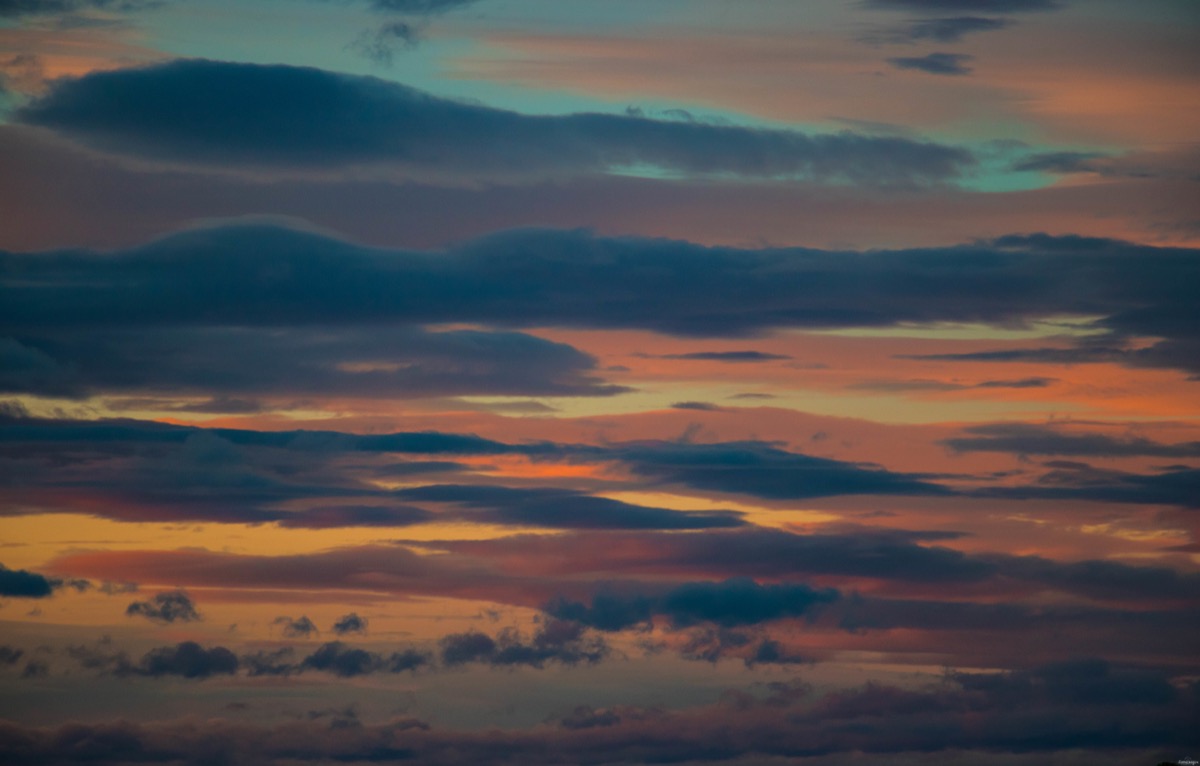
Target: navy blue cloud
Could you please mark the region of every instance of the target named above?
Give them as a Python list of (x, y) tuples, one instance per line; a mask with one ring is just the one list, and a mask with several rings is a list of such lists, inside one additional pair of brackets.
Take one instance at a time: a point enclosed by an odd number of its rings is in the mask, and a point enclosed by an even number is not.
[(870, 5), (882, 8), (934, 13), (955, 12), (998, 13), (1015, 13), (1052, 10), (1062, 7), (1062, 0), (867, 0)]
[(1037, 484), (1014, 487), (986, 488), (974, 491), (977, 496), (1019, 499), (1082, 500), (1113, 503), (1167, 505), (1200, 510), (1200, 469), (1187, 466), (1169, 466), (1156, 473), (1141, 474), (1095, 469), (1085, 464), (1065, 461), (1054, 461), (1047, 465), (1053, 469), (1042, 476)]
[(1044, 425), (1017, 423), (993, 423), (968, 427), (963, 430), (966, 435), (947, 439), (941, 442), (957, 452), (1005, 452), (1028, 455), (1063, 455), (1110, 458), (1144, 456), (1167, 458), (1200, 458), (1200, 442), (1162, 443), (1142, 437), (1119, 438), (1099, 433), (1069, 433)]
[(803, 584), (780, 584), (760, 585), (748, 578), (737, 578), (718, 583), (702, 582), (686, 583), (658, 596), (635, 595), (629, 596), (602, 593), (594, 596), (591, 605), (563, 600), (554, 601), (546, 606), (546, 611), (555, 617), (576, 622), (606, 631), (617, 631), (649, 620), (654, 616), (665, 616), (676, 627), (686, 627), (700, 623), (709, 623), (725, 627), (749, 625), (785, 618), (802, 616), (821, 605), (837, 601), (839, 593), (831, 589), (815, 589)]
[(949, 490), (919, 476), (895, 473), (881, 469), (790, 452), (761, 442), (733, 442), (709, 444), (667, 442), (624, 443), (612, 449), (635, 473), (661, 481), (682, 484), (692, 488), (747, 495), (772, 499), (798, 499), (850, 494), (933, 495), (951, 494)]
[(148, 67), (91, 74), (54, 84), (48, 93), (17, 112), (19, 121), (56, 130), (103, 149), (163, 159), (230, 166), (327, 167), (381, 162), (449, 177), (524, 177), (608, 171), (634, 165), (649, 165), (682, 173), (727, 173), (758, 177), (794, 176), (888, 182), (953, 178), (975, 162), (965, 150), (900, 138), (862, 136), (848, 133), (810, 136), (795, 132), (601, 114), (531, 116), (441, 98), (383, 80), (287, 66), (267, 66), (199, 60), (180, 60)]
[(485, 523), (570, 529), (698, 529), (739, 527), (746, 524), (741, 513), (732, 511), (685, 512), (662, 508), (641, 506), (567, 489), (553, 488), (515, 488), (487, 485), (428, 485), (420, 487), (398, 490), (395, 495), (408, 501), (427, 501), (457, 505), (469, 510), (458, 512), (443, 512), (440, 516)]
[(471, 731), (446, 728), (403, 716), (379, 725), (338, 717), (263, 725), (216, 718), (135, 724), (121, 721), (70, 723), (48, 728), (0, 721), (0, 757), (17, 766), (51, 763), (172, 763), (195, 759), (197, 754), (234, 752), (255, 763), (408, 762), (445, 766), (491, 763), (550, 764), (759, 762), (813, 760), (838, 763), (866, 757), (902, 766), (932, 762), (1066, 764), (1081, 761), (1154, 763), (1200, 745), (1193, 723), (1200, 711), (1194, 684), (1175, 682), (1169, 673), (1082, 658), (1070, 662), (1037, 666), (1010, 673), (947, 673), (942, 683), (925, 685), (870, 683), (854, 689), (821, 693), (796, 680), (766, 683), (756, 696), (740, 689), (728, 689), (717, 703), (679, 710), (621, 705), (608, 708), (575, 707), (550, 725)]
[(202, 679), (217, 675), (234, 674), (240, 665), (235, 654), (227, 648), (218, 646), (210, 648), (206, 648), (192, 641), (187, 641), (172, 647), (161, 647), (147, 652), (137, 665), (118, 668), (118, 674), (134, 674), (154, 677), (169, 676), (179, 676), (190, 679)]
[(333, 631), (338, 635), (343, 635), (351, 633), (360, 633), (364, 634), (367, 632), (368, 620), (352, 612), (338, 619), (333, 626)]
[(917, 70), (936, 75), (967, 75), (973, 70), (966, 64), (973, 58), (969, 55), (938, 52), (917, 57), (899, 57), (887, 59), (895, 67), (901, 69)]
[(189, 596), (184, 591), (173, 591), (156, 594), (153, 598), (146, 601), (136, 601), (129, 604), (126, 610), (126, 616), (141, 616), (154, 621), (166, 623), (200, 621), (202, 617)]
[(309, 395), (337, 391), (340, 395), (412, 397), (476, 394), (515, 395), (610, 395), (625, 389), (604, 384), (593, 374), (596, 360), (572, 347), (521, 333), (464, 330), (430, 332), (417, 328), (329, 328), (319, 334), (305, 329), (202, 328), (124, 328), (84, 335), (59, 331), (0, 339), (0, 361), (8, 363), (0, 376), (0, 391), (37, 391), (51, 396), (84, 397), (97, 392), (170, 395)]
[[(1137, 366), (1173, 367), (1200, 372), (1200, 310), (1186, 286), (1200, 283), (1200, 259), (1194, 251), (1073, 237), (1010, 237), (976, 245), (886, 252), (829, 252), (799, 249), (741, 250), (635, 238), (603, 239), (581, 231), (519, 231), (489, 236), (438, 254), (370, 249), (307, 233), (258, 225), (188, 231), (138, 248), (103, 255), (84, 251), (0, 255), (0, 384), (9, 390), (63, 392), (95, 382), (144, 390), (154, 382), (155, 369), (111, 369), (104, 359), (130, 357), (129, 339), (143, 339), (151, 366), (162, 365), (163, 385), (183, 386), (188, 361), (212, 363), (206, 383), (263, 390), (296, 376), (295, 388), (335, 381), (368, 393), (392, 384), (427, 394), (443, 384), (461, 392), (465, 388), (508, 390), (606, 393), (614, 390), (593, 378), (593, 359), (570, 348), (513, 332), (432, 332), (410, 328), (412, 324), (467, 322), (507, 326), (625, 327), (694, 336), (744, 336), (780, 327), (863, 327), (945, 321), (1017, 324), (1044, 316), (1098, 316), (1106, 335), (1042, 354), (1008, 350), (994, 353), (995, 359), (1032, 358), (1051, 363), (1099, 359)], [(243, 363), (224, 370), (213, 356), (224, 342), (234, 355), (263, 351), (264, 369), (258, 376)], [(272, 352), (257, 328), (278, 328), (281, 348)], [(466, 372), (460, 384), (436, 373), (444, 362)], [(1130, 337), (1162, 338), (1155, 346), (1124, 348)], [(197, 349), (184, 353), (167, 344), (186, 337)], [(323, 328), (340, 342), (324, 342), (314, 328)], [(487, 367), (486, 376), (469, 375), (473, 363)]]
[(656, 358), (696, 361), (712, 361), (734, 363), (746, 363), (772, 361), (790, 359), (790, 356), (750, 350), (742, 351), (714, 352), (696, 352), (680, 354), (672, 354), (662, 355)]
[(132, 11), (154, 7), (161, 4), (161, 0), (0, 0), (0, 18), (17, 18), (25, 16), (38, 16), (68, 14), (91, 9), (122, 11)]
[(370, 8), (382, 12), (421, 15), (440, 13), (474, 4), (480, 0), (370, 0)]
[(43, 575), (25, 570), (12, 570), (0, 563), (0, 597), (44, 598), (51, 595), (53, 590), (53, 582)]

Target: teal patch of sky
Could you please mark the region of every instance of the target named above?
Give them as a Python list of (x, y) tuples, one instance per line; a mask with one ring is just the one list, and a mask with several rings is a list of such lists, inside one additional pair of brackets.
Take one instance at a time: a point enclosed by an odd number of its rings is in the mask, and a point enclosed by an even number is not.
[[(813, 133), (838, 132), (848, 127), (835, 119), (788, 124), (750, 114), (665, 98), (635, 101), (611, 99), (560, 89), (551, 89), (464, 77), (453, 63), (482, 51), (488, 31), (521, 32), (544, 34), (638, 29), (641, 34), (658, 24), (670, 25), (686, 18), (694, 29), (716, 31), (736, 26), (747, 28), (787, 15), (794, 24), (799, 13), (794, 5), (767, 1), (745, 6), (735, 14), (726, 0), (611, 0), (605, 3), (549, 2), (542, 0), (482, 0), (475, 6), (429, 19), (426, 38), (416, 47), (398, 49), (390, 66), (374, 62), (355, 49), (354, 42), (390, 17), (370, 11), (367, 2), (274, 0), (212, 0), (202, 3), (171, 3), (138, 17), (148, 44), (171, 55), (253, 63), (307, 66), (395, 81), (442, 96), (535, 115), (564, 114), (580, 112), (624, 113), (629, 109), (653, 119), (688, 119), (766, 129), (790, 129)], [(993, 151), (979, 151), (982, 159), (977, 171), (960, 182), (963, 187), (978, 191), (1011, 191), (1044, 187), (1056, 181), (1056, 174), (1011, 171), (1012, 158)], [(995, 138), (1024, 138), (1028, 126), (1012, 125), (998, 129), (993, 124), (987, 137), (978, 136), (978, 126), (948, 126), (913, 137), (979, 149)], [(809, 6), (803, 18), (815, 25), (836, 21), (839, 6), (819, 1)], [(659, 168), (629, 167), (621, 173), (646, 177), (671, 177)]]

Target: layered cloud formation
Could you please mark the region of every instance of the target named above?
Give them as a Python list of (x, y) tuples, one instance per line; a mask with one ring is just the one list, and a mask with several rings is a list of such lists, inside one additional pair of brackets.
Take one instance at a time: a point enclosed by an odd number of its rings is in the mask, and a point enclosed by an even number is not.
[(158, 763), (699, 764), (832, 766), (868, 757), (901, 766), (1174, 763), (1195, 748), (1200, 617), (1200, 330), (1196, 123), (1195, 16), (1169, 0), (1123, 5), (1052, 0), (873, 0), (839, 3), (683, 3), (406, 0), (211, 3), (32, 0), (0, 4), (0, 200), (0, 660), (0, 761), (6, 763)]

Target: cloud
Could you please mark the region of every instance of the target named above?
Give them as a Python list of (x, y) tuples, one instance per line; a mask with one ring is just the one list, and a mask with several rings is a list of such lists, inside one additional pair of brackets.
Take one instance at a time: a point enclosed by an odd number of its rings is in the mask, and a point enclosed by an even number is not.
[(1095, 161), (1109, 157), (1109, 155), (1095, 152), (1078, 152), (1063, 151), (1059, 152), (1047, 152), (1035, 154), (1014, 164), (1013, 169), (1017, 171), (1033, 171), (1057, 173), (1062, 174), (1084, 172), (1101, 172), (1103, 165), (1098, 166)]
[(597, 594), (590, 605), (560, 600), (547, 604), (546, 611), (558, 618), (570, 620), (606, 631), (621, 630), (649, 620), (654, 615), (665, 616), (677, 629), (705, 622), (725, 627), (757, 624), (779, 619), (803, 616), (816, 606), (837, 601), (838, 593), (831, 589), (819, 590), (797, 584), (760, 585), (747, 577), (716, 583), (697, 582), (684, 584), (657, 597), (643, 596), (623, 597), (611, 594)]
[(494, 638), (478, 631), (447, 635), (439, 641), (442, 663), (450, 667), (476, 662), (480, 662), (502, 667), (525, 666), (540, 668), (547, 662), (555, 662), (566, 665), (575, 665), (581, 663), (594, 664), (609, 656), (610, 650), (602, 638), (586, 635), (585, 625), (569, 620), (551, 620), (544, 623), (528, 642), (516, 630), (506, 629)]
[(40, 16), (68, 14), (89, 10), (128, 12), (157, 7), (163, 4), (160, 0), (0, 0), (0, 18), (18, 18), (26, 16)]
[(979, 389), (1018, 389), (1045, 388), (1054, 383), (1056, 379), (1043, 377), (1030, 377), (1010, 380), (987, 380), (971, 384), (943, 380), (925, 379), (895, 380), (866, 380), (846, 386), (856, 390), (896, 392), (918, 392), (929, 391), (934, 392)]
[(282, 630), (283, 635), (288, 638), (307, 638), (314, 634), (319, 633), (316, 625), (306, 616), (295, 619), (285, 616), (281, 616), (272, 621), (272, 625), (280, 626)]
[(323, 507), (281, 515), (279, 519), (280, 526), (290, 528), (317, 529), (326, 529), (348, 527), (399, 527), (416, 525), (434, 520), (436, 516), (426, 510), (409, 506), (391, 506), (357, 505), (355, 506), (343, 506)]
[(470, 631), (462, 633), (447, 635), (439, 640), (442, 662), (452, 666), (476, 661), (489, 660), (495, 653), (498, 646), (492, 637), (478, 631)]
[(1054, 10), (1063, 6), (1060, 0), (868, 0), (869, 4), (879, 8), (929, 13), (958, 12), (997, 13), (1017, 13)]
[[(251, 676), (281, 676), (312, 671), (325, 672), (344, 678), (348, 678), (377, 673), (394, 673), (411, 672), (432, 665), (433, 659), (430, 653), (411, 647), (385, 654), (351, 646), (340, 641), (334, 641), (323, 644), (299, 662), (292, 661), (293, 653), (290, 648), (260, 651), (243, 657), (242, 662)], [(335, 632), (340, 635), (351, 631), (338, 631), (335, 627)]]
[(207, 649), (193, 641), (185, 641), (173, 647), (160, 647), (147, 652), (136, 666), (117, 670), (118, 674), (133, 674), (153, 677), (170, 676), (179, 676), (190, 679), (202, 679), (217, 675), (227, 675), (236, 673), (239, 665), (236, 655), (227, 648), (218, 646)]
[(1071, 433), (1046, 425), (1019, 423), (993, 423), (967, 427), (963, 432), (969, 435), (946, 439), (941, 443), (958, 452), (1003, 452), (1027, 455), (1063, 455), (1110, 458), (1147, 456), (1165, 458), (1200, 458), (1200, 442), (1163, 443), (1142, 437), (1116, 437), (1101, 433)]
[(749, 363), (791, 359), (791, 356), (749, 350), (741, 351), (717, 352), (695, 352), (691, 353), (662, 355), (656, 358), (679, 360), (700, 361), (712, 361), (734, 363)]
[(0, 563), (0, 596), (5, 597), (32, 598), (42, 598), (50, 596), (53, 591), (53, 583), (43, 575), (25, 570), (12, 570)]
[(672, 442), (625, 443), (611, 450), (637, 474), (698, 489), (774, 499), (796, 499), (843, 495), (947, 495), (950, 491), (921, 477), (786, 451), (761, 442), (730, 442), (711, 444), (691, 444)]
[(478, 394), (608, 396), (626, 389), (605, 384), (594, 374), (595, 358), (570, 346), (515, 332), (463, 330), (432, 332), (413, 327), (329, 329), (319, 333), (304, 327), (262, 329), (203, 327), (178, 327), (167, 330), (156, 328), (126, 328), (96, 333), (89, 343), (76, 333), (50, 331), (39, 337), (0, 341), (0, 359), (10, 364), (0, 376), (0, 390), (80, 398), (100, 392), (129, 395), (245, 397), (265, 395), (312, 396), (335, 391), (348, 396), (403, 396), (411, 398)]
[(976, 496), (1015, 499), (1089, 500), (1097, 502), (1166, 505), (1200, 510), (1200, 469), (1187, 466), (1171, 466), (1152, 474), (1136, 474), (1117, 471), (1101, 471), (1084, 464), (1060, 463), (1050, 465), (1052, 470), (1040, 477), (1037, 484), (1013, 487), (982, 488), (974, 491)]
[(968, 55), (936, 52), (918, 57), (901, 57), (891, 58), (887, 61), (896, 68), (922, 71), (930, 74), (958, 76), (969, 74), (972, 70), (967, 64), (973, 57)]
[(1002, 19), (974, 16), (960, 16), (956, 17), (923, 19), (911, 22), (902, 33), (907, 39), (915, 41), (928, 40), (939, 42), (959, 42), (965, 35), (1002, 29), (1010, 26), (1012, 22), (1006, 19)]
[(342, 677), (351, 677), (370, 673), (380, 668), (384, 662), (380, 655), (358, 648), (348, 646), (337, 641), (324, 644), (301, 662), (300, 669), (311, 669), (329, 672)]
[(54, 129), (101, 149), (160, 159), (227, 167), (322, 168), (386, 163), (398, 170), (451, 178), (524, 178), (609, 172), (637, 164), (680, 173), (853, 180), (869, 182), (906, 182), (953, 179), (975, 161), (966, 150), (894, 137), (870, 137), (846, 133), (809, 136), (798, 132), (604, 114), (534, 116), (444, 99), (390, 82), (299, 67), (240, 64), (201, 60), (178, 60), (147, 67), (95, 73), (54, 83), (46, 94), (18, 110), (17, 118), (24, 123)]
[(350, 613), (338, 619), (335, 623), (332, 628), (335, 634), (342, 635), (353, 633), (365, 634), (367, 632), (368, 620), (354, 613)]
[(419, 15), (438, 14), (475, 4), (478, 0), (370, 0), (371, 9), (382, 12)]
[(714, 663), (731, 658), (741, 659), (746, 668), (764, 664), (780, 665), (812, 663), (812, 659), (792, 651), (776, 640), (748, 632), (726, 628), (705, 627), (691, 632), (686, 643), (680, 650), (682, 656), (688, 659), (707, 661)]
[(671, 409), (683, 410), (702, 411), (711, 412), (722, 411), (722, 408), (718, 405), (706, 402), (694, 401), (684, 401), (680, 402), (675, 402), (671, 404)]
[(240, 665), (251, 677), (264, 676), (286, 676), (300, 671), (299, 666), (293, 661), (294, 651), (291, 647), (281, 647), (274, 649), (267, 649), (245, 654), (240, 659)]
[[(1050, 316), (1094, 316), (1103, 334), (1057, 349), (922, 355), (918, 358), (1063, 363), (1097, 361), (1200, 372), (1195, 338), (1200, 334), (1200, 312), (1177, 285), (1200, 281), (1200, 260), (1192, 251), (1076, 237), (1025, 236), (954, 247), (872, 252), (839, 252), (792, 249), (743, 250), (637, 238), (604, 238), (580, 231), (519, 231), (492, 235), (437, 253), (368, 249), (309, 233), (263, 226), (230, 226), (183, 232), (138, 248), (103, 254), (80, 251), (0, 255), (4, 273), (24, 275), (0, 280), (7, 293), (0, 320), (8, 335), (0, 350), (9, 363), (0, 374), (0, 389), (66, 393), (108, 388), (143, 393), (155, 387), (204, 395), (253, 395), (268, 391), (321, 392), (331, 386), (359, 395), (462, 393), (546, 393), (603, 395), (621, 390), (596, 379), (595, 359), (568, 346), (511, 331), (429, 331), (412, 325), (471, 323), (534, 327), (636, 328), (684, 336), (745, 336), (780, 328), (880, 327), (945, 322), (1021, 325)], [(1161, 338), (1150, 346), (1126, 347), (1133, 338)]]
[(689, 512), (635, 505), (608, 498), (589, 495), (573, 490), (546, 487), (538, 488), (514, 488), (484, 485), (427, 485), (398, 491), (394, 494), (404, 499), (452, 504), (471, 510), (460, 512), (443, 512), (440, 516), (475, 522), (520, 526), (533, 526), (563, 529), (701, 529), (740, 527), (746, 524), (741, 513), (734, 511), (719, 511)]
[(379, 65), (390, 65), (393, 61), (397, 49), (403, 48), (410, 49), (416, 46), (422, 36), (421, 30), (417, 25), (404, 21), (393, 20), (364, 31), (348, 46)]
[(625, 705), (602, 708), (571, 706), (555, 720), (528, 728), (509, 727), (470, 731), (439, 727), (406, 716), (382, 723), (346, 722), (345, 716), (320, 716), (272, 725), (217, 719), (146, 722), (68, 723), (55, 728), (0, 722), (0, 755), (13, 764), (88, 762), (171, 763), (211, 755), (210, 761), (231, 753), (258, 764), (284, 760), (296, 763), (406, 761), (439, 766), (460, 766), (467, 763), (519, 763), (528, 766), (568, 763), (765, 763), (780, 760), (837, 763), (864, 753), (900, 766), (944, 762), (1007, 766), (1032, 760), (1046, 764), (1154, 762), (1193, 746), (1197, 700), (1192, 687), (1175, 688), (1169, 674), (1081, 657), (1069, 662), (1035, 666), (1009, 673), (963, 673), (951, 669), (940, 682), (899, 686), (877, 683), (819, 693), (798, 680), (775, 681), (750, 690), (728, 689), (717, 702), (675, 710)]
[(141, 616), (154, 621), (166, 623), (200, 621), (202, 617), (189, 596), (184, 591), (180, 590), (156, 594), (150, 601), (135, 601), (129, 604), (126, 610), (126, 616)]

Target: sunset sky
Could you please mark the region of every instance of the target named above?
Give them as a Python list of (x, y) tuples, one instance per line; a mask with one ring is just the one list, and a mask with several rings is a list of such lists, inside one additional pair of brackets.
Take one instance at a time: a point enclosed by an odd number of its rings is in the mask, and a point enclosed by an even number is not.
[(1171, 0), (0, 0), (0, 762), (7, 764), (603, 764), (1109, 766), (1172, 762), (1200, 752), (1200, 2)]

